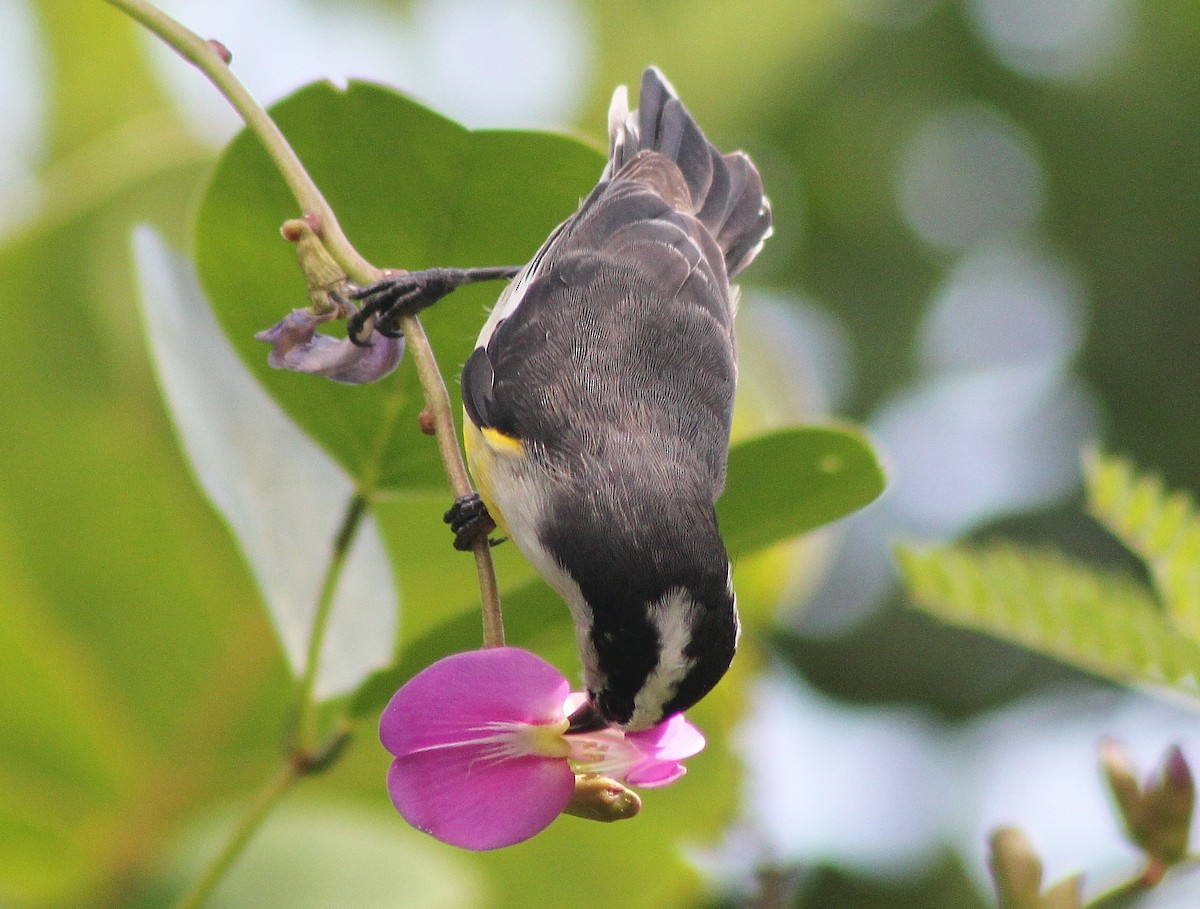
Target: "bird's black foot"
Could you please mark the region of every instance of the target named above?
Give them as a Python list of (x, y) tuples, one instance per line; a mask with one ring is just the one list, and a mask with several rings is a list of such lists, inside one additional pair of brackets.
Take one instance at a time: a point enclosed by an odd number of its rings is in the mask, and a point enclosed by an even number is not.
[(487, 539), (490, 546), (494, 546), (504, 541), (504, 538), (493, 539), (488, 536), (497, 526), (477, 492), (456, 499), (451, 507), (444, 515), (444, 521), (449, 524), (455, 536), (453, 547), (460, 551), (470, 551), (480, 539)]
[(372, 285), (355, 290), (350, 296), (362, 304), (360, 309), (349, 318), (347, 334), (356, 345), (369, 345), (366, 329), (369, 320), (373, 317), (375, 330), (388, 337), (399, 337), (402, 333), (398, 324), (403, 317), (413, 315), (432, 305), (459, 287), (480, 281), (513, 277), (519, 270), (518, 266), (479, 268), (437, 268), (391, 275)]

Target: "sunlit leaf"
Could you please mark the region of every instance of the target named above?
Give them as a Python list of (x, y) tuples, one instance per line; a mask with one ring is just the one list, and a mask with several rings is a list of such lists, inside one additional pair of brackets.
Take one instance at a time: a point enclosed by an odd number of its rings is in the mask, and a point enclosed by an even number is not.
[(1192, 498), (1185, 491), (1169, 491), (1157, 477), (1139, 473), (1130, 462), (1096, 453), (1088, 458), (1086, 470), (1089, 507), (1092, 513), (1147, 563), (1155, 588), (1165, 605), (1168, 616), (1183, 633), (1200, 643), (1200, 515)]
[[(135, 236), (135, 254), (141, 278), (143, 313), (160, 383), (184, 448), (207, 495), (227, 521), (255, 575), (294, 672), (305, 670), (308, 643), (334, 540), (354, 492), (354, 482), (273, 403), (233, 353), (213, 317), (188, 261), (170, 252), (152, 232), (144, 228)], [(397, 617), (396, 588), (377, 527), (368, 515), (357, 534), (338, 582), (317, 676), (317, 692), (327, 696), (356, 686), (370, 670), (391, 660)]]
[(1181, 634), (1167, 621), (1148, 590), (1126, 576), (1075, 564), (1052, 552), (1028, 551), (1006, 544), (918, 549), (902, 545), (897, 551), (906, 588), (918, 607), (950, 623), (989, 633), (1117, 682), (1150, 686), (1155, 690), (1166, 688), (1200, 706), (1200, 645)]
[[(482, 623), (480, 609), (475, 605), (469, 605), (425, 634), (406, 643), (399, 661), (393, 666), (375, 673), (360, 687), (351, 703), (350, 714), (360, 718), (379, 712), (399, 687), (419, 671), (439, 659), (452, 653), (478, 648), (482, 640)], [(549, 587), (539, 580), (533, 580), (504, 596), (505, 635), (507, 644), (532, 649), (533, 641), (547, 628), (559, 623), (564, 630), (569, 623), (569, 615), (563, 602)]]
[(101, 860), (80, 830), (96, 825), (110, 802), (133, 797), (153, 763), (153, 747), (91, 655), (58, 617), (43, 609), (33, 586), (23, 573), (7, 528), (0, 524), (0, 562), (5, 568), (0, 598), (0, 690), (15, 695), (0, 698), (0, 846), (0, 892), (20, 903), (70, 902), (102, 876)]

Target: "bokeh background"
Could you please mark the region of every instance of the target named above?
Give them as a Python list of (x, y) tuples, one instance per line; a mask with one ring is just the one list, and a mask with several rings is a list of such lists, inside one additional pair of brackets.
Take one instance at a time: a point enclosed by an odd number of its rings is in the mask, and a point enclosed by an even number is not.
[[(1006, 645), (942, 627), (907, 608), (890, 566), (889, 541), (999, 535), (1046, 542), (1098, 563), (1133, 564), (1079, 509), (1079, 450), (1100, 443), (1190, 491), (1200, 490), (1200, 64), (1200, 7), (1192, 0), (473, 0), (172, 0), (165, 9), (233, 49), (236, 71), (260, 101), (273, 102), (311, 79), (362, 77), (396, 86), (468, 126), (550, 128), (600, 142), (611, 87), (658, 63), (718, 146), (745, 148), (760, 166), (776, 212), (776, 234), (746, 278), (741, 326), (745, 423), (837, 417), (865, 425), (887, 464), (893, 484), (877, 504), (806, 542), (768, 586), (775, 622), (758, 630), (758, 662), (735, 711), (736, 780), (719, 829), (680, 838), (678, 869), (626, 868), (631, 824), (586, 834), (588, 850), (612, 849), (606, 872), (624, 885), (623, 905), (990, 906), (983, 860), (986, 832), (1001, 822), (1026, 828), (1054, 877), (1085, 867), (1095, 888), (1134, 868), (1101, 789), (1094, 744), (1105, 733), (1124, 739), (1146, 767), (1173, 741), (1200, 760), (1195, 715), (1099, 683)], [(220, 148), (238, 125), (206, 81), (99, 0), (0, 0), (0, 364), (0, 906), (155, 905), (213, 849), (227, 820), (270, 768), (287, 700), (286, 668), (236, 549), (180, 455), (145, 353), (129, 250), (132, 225), (146, 221), (186, 250), (195, 203)], [(343, 768), (285, 805), (218, 905), (476, 906), (585, 904), (592, 884), (571, 874), (571, 831), (561, 835), (557, 869), (478, 862), (401, 830), (377, 779), (383, 760), (366, 736)]]

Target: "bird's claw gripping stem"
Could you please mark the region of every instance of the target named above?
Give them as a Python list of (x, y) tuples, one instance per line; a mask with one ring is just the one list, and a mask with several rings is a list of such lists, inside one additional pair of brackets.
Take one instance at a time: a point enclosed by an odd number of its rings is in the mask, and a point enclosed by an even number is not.
[(449, 524), (455, 536), (454, 547), (460, 551), (470, 551), (480, 539), (487, 539), (490, 546), (494, 546), (504, 541), (504, 538), (492, 539), (488, 535), (498, 527), (478, 493), (472, 493), (456, 499), (444, 516), (444, 521)]

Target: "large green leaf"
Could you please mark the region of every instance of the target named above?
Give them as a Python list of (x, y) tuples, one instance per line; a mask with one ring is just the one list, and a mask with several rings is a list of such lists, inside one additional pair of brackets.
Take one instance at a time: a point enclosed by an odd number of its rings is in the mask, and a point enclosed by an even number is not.
[[(604, 161), (596, 151), (565, 137), (537, 133), (470, 131), (385, 88), (354, 81), (343, 92), (326, 83), (310, 85), (272, 108), (272, 114), (331, 203), (351, 240), (368, 259), (381, 266), (414, 269), (433, 266), (518, 264), (528, 260), (554, 225), (570, 214), (598, 177)], [(377, 471), (379, 486), (445, 488), (435, 444), (416, 431), (422, 399), (414, 371), (407, 365), (375, 385), (344, 387), (308, 376), (273, 371), (266, 365), (267, 348), (252, 335), (308, 301), (292, 248), (277, 235), (281, 222), (298, 214), (297, 206), (256, 139), (244, 132), (225, 150), (201, 205), (196, 226), (196, 254), (201, 280), (224, 328), (253, 372), (297, 422), (355, 477)], [(466, 288), (427, 314), (425, 325), (445, 373), (452, 377), (470, 353), (487, 305), (499, 294), (500, 286)]]
[[(327, 575), (335, 561), (334, 542), (354, 498), (355, 484), (327, 454), (306, 437), (264, 392), (231, 349), (199, 287), (192, 264), (169, 249), (153, 231), (144, 227), (134, 235), (134, 253), (140, 280), (142, 312), (163, 398), (198, 481), (226, 522), (254, 574), (282, 646), (296, 677), (303, 676), (308, 664), (310, 638)], [(327, 697), (355, 688), (371, 670), (392, 662), (398, 610), (396, 585), (373, 514), (364, 514), (334, 587), (314, 683), (316, 696)]]
[[(345, 905), (360, 909), (470, 909), (492, 905), (487, 898), (487, 882), (473, 865), (470, 853), (449, 850), (398, 821), (381, 807), (375, 812), (346, 802), (291, 801), (276, 807), (204, 905), (208, 909), (245, 909), (249, 907), (286, 906), (290, 909), (328, 909)], [(171, 906), (203, 872), (224, 841), (237, 816), (212, 815), (191, 826), (174, 849), (170, 866), (154, 888), (140, 895), (128, 909)]]
[[(23, 236), (8, 238), (0, 251), (0, 279), (11, 300), (39, 300), (70, 317), (61, 325), (31, 332), (25, 319), (8, 319), (0, 331), (0, 354), (6, 381), (0, 451), (0, 627), (0, 903), (17, 906), (82, 905), (104, 899), (113, 880), (131, 874), (131, 857), (154, 850), (179, 814), (217, 789), (240, 785), (258, 771), (254, 749), (271, 749), (279, 737), (276, 728), (259, 725), (276, 665), (269, 629), (255, 609), (252, 584), (223, 528), (199, 493), (170, 432), (140, 339), (127, 264), (129, 226), (134, 217), (174, 225), (203, 178), (193, 169), (150, 173), (132, 151), (119, 159), (96, 156), (96, 167), (136, 170), (140, 176), (101, 196), (81, 194), (97, 207), (72, 205), (79, 197), (68, 194)], [(75, 185), (59, 171), (59, 192)]]

